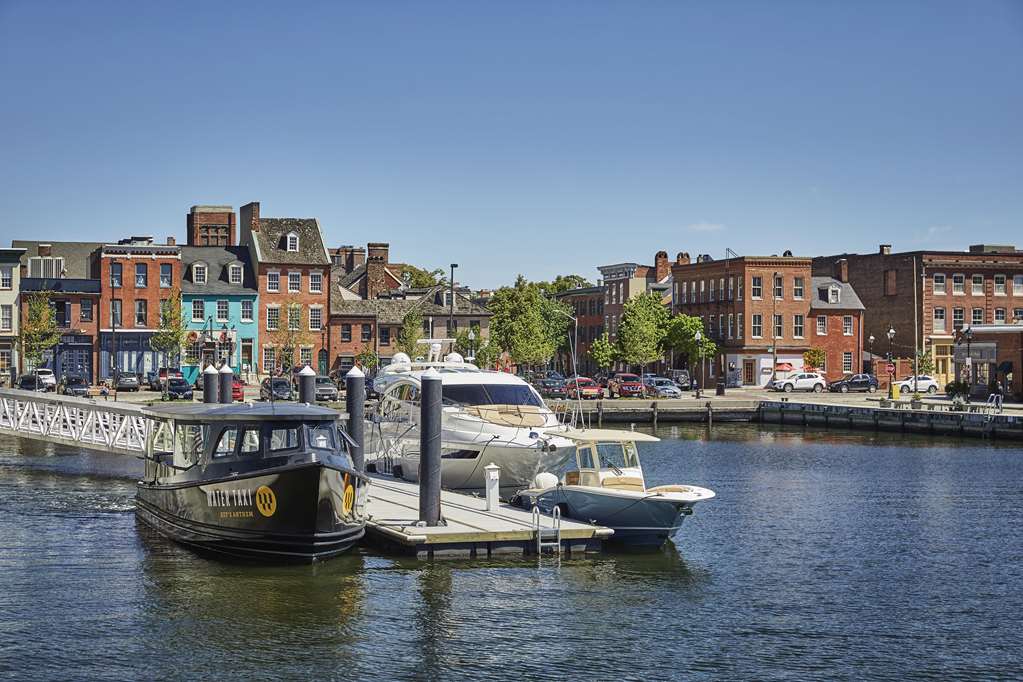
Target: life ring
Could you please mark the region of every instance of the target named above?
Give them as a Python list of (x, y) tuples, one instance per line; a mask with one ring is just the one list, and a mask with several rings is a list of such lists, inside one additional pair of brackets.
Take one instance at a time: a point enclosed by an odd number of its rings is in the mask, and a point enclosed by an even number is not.
[(188, 338), (187, 336), (189, 342), (194, 343), (198, 340), (199, 336), (197, 332), (196, 331), (192, 331), (188, 334)]

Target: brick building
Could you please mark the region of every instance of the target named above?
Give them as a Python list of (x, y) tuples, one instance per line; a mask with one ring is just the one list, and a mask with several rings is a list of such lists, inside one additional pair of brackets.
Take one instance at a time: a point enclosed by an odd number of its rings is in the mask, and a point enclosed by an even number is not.
[(12, 380), (12, 369), (16, 371), (18, 364), (19, 307), (21, 271), (20, 262), (26, 251), (24, 248), (0, 248), (0, 386)]
[[(624, 305), (628, 300), (657, 288), (657, 285), (669, 285), (672, 277), (672, 266), (666, 251), (659, 251), (655, 256), (653, 266), (630, 262), (599, 266), (598, 270), (602, 277), (600, 284), (604, 291), (604, 328), (608, 331), (611, 341), (616, 340)], [(688, 254), (679, 253), (676, 263), (688, 262)]]
[(186, 216), (186, 237), (188, 246), (236, 246), (235, 232), (236, 222), (233, 206), (212, 205), (194, 205)]
[[(602, 285), (572, 289), (555, 294), (555, 298), (571, 307), (578, 323), (578, 336), (576, 346), (578, 369), (581, 376), (592, 376), (598, 369), (589, 354), (592, 343), (604, 334), (605, 289)], [(571, 358), (567, 357), (563, 361), (566, 371), (572, 371)], [(574, 330), (574, 324), (570, 329), (570, 335)]]
[(897, 331), (893, 348), (896, 357), (912, 358), (914, 348), (933, 354), (936, 378), (943, 384), (954, 379), (954, 333), (968, 326), (1009, 324), (1015, 317), (1023, 318), (1023, 253), (1012, 246), (972, 245), (966, 252), (926, 250), (892, 253), (891, 246), (884, 244), (873, 254), (844, 254), (815, 258), (812, 264), (815, 272), (831, 272), (837, 260), (846, 259), (849, 279), (867, 309), (864, 338), (874, 337), (874, 352), (883, 356), (889, 348), (886, 333), (890, 327)]
[(255, 270), (260, 308), (258, 335), (260, 350), (257, 372), (264, 376), (302, 364), (308, 364), (324, 375), (329, 369), (327, 323), (331, 260), (325, 247), (319, 222), (314, 218), (262, 218), (258, 201), (240, 207), (240, 243), (249, 250), (249, 259)]
[(156, 244), (152, 237), (135, 237), (120, 240), (117, 244), (105, 244), (99, 250), (99, 277), (101, 288), (99, 311), (99, 378), (106, 379), (117, 373), (132, 373), (142, 376), (167, 364), (168, 358), (151, 348), (150, 340), (160, 327), (162, 306), (172, 294), (177, 295), (182, 275), (180, 248), (171, 237), (166, 244)]
[(406, 285), (401, 276), (403, 264), (389, 263), (389, 243), (367, 243), (366, 249), (345, 246), (334, 249), (331, 256), (332, 264), (331, 281), (337, 281), (350, 292), (363, 299), (375, 299), (388, 292), (402, 288)]
[(724, 370), (731, 385), (764, 386), (773, 377), (804, 369), (803, 353), (811, 347), (821, 347), (827, 355), (824, 371), (829, 379), (836, 379), (848, 371), (860, 371), (863, 308), (853, 288), (839, 276), (811, 276), (811, 259), (791, 256), (748, 256), (719, 260), (702, 255), (693, 263), (681, 253), (673, 267), (673, 311), (702, 318), (707, 335), (722, 349), (719, 357), (692, 369), (703, 385), (715, 382)]
[[(953, 348), (955, 380), (960, 381), (969, 381), (971, 385), (971, 397), (986, 398), (992, 387), (999, 384), (1004, 388), (1006, 397), (1023, 400), (1023, 317), (1010, 324), (984, 324), (970, 327), (970, 343), (966, 342), (964, 333), (957, 334)], [(965, 363), (967, 356), (971, 358), (970, 364)]]

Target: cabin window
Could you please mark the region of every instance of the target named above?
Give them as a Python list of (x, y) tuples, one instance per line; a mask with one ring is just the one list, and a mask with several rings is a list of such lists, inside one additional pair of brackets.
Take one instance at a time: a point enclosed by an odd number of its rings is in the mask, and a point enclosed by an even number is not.
[(241, 454), (258, 454), (261, 450), (261, 439), (259, 430), (250, 428), (245, 430), (242, 439), (240, 450)]
[(580, 469), (596, 469), (593, 458), (593, 451), (591, 446), (587, 446), (578, 448), (578, 464)]
[(332, 423), (325, 423), (315, 426), (311, 426), (308, 433), (310, 446), (315, 448), (335, 450), (336, 446), (335, 442), (336, 430)]
[(617, 468), (638, 467), (634, 444), (630, 443), (611, 442), (609, 443), (598, 443), (597, 448), (601, 466), (607, 468)]
[(293, 449), (298, 447), (298, 439), (297, 428), (293, 427), (289, 428), (274, 428), (271, 433), (270, 450), (275, 451)]
[(181, 424), (174, 430), (175, 440), (175, 462), (180, 464), (196, 462), (204, 449), (206, 431), (203, 426), (196, 424)]
[(219, 458), (234, 455), (235, 445), (237, 441), (238, 431), (236, 428), (229, 428), (222, 431), (218, 442), (213, 454), (213, 458)]

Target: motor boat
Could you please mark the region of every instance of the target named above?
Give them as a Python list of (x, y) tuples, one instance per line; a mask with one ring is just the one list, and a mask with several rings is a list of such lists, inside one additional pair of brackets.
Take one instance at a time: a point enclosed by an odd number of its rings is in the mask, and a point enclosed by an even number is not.
[(660, 547), (678, 531), (684, 518), (693, 513), (693, 505), (713, 498), (716, 494), (709, 489), (687, 485), (667, 485), (647, 487), (639, 457), (637, 443), (659, 441), (655, 436), (629, 431), (603, 429), (571, 429), (561, 434), (574, 442), (574, 467), (565, 468), (560, 477), (551, 471), (538, 474), (531, 488), (521, 491), (512, 499), (512, 503), (526, 509), (538, 508), (543, 514), (558, 515), (614, 529), (610, 543), (633, 548), (655, 549)]
[(364, 535), (369, 480), (353, 468), (347, 435), (337, 426), (338, 412), (321, 407), (279, 403), (155, 405), (143, 411), (155, 423), (146, 441), (144, 477), (137, 485), (136, 516), (161, 534), (192, 548), (232, 557), (274, 562), (311, 562), (329, 558), (349, 550)]
[(483, 370), (466, 361), (457, 353), (450, 353), (439, 361), (413, 361), (404, 353), (397, 353), (389, 364), (378, 373), (374, 385), (380, 397), (367, 434), (367, 459), (378, 473), (390, 473), (412, 482), (418, 481), (420, 437), (419, 425), (421, 380), (424, 373), (434, 370), (442, 380), (441, 486), (446, 489), (465, 492), (478, 492), (485, 489), (485, 467), (493, 463), (500, 467), (500, 492), (506, 498), (530, 484), (537, 473), (562, 465), (573, 453), (573, 442), (560, 435), (566, 428), (533, 387), (519, 377), (503, 372)]

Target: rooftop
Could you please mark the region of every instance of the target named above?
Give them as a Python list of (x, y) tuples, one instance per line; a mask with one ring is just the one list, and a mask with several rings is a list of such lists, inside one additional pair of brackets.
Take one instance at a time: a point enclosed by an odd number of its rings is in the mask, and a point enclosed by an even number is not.
[[(252, 232), (253, 239), (257, 240), (257, 254), (262, 263), (322, 265), (327, 266), (331, 263), (324, 245), (319, 224), (317, 218), (260, 218), (258, 231)], [(292, 232), (298, 237), (298, 251), (287, 251), (286, 236)]]
[(245, 403), (226, 405), (213, 405), (201, 403), (185, 404), (156, 404), (142, 409), (144, 414), (158, 418), (169, 419), (188, 422), (283, 421), (313, 421), (334, 420), (342, 416), (339, 412), (328, 408), (286, 401), (276, 402)]

